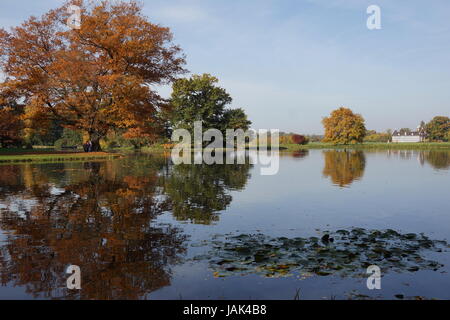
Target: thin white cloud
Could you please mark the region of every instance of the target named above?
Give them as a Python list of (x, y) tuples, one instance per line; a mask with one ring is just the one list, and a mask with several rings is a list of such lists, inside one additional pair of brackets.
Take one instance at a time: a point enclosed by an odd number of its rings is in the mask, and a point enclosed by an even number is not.
[[(366, 2), (371, 2), (367, 0), (307, 0), (307, 2), (324, 7), (329, 8), (333, 8), (354, 9), (358, 9), (365, 5)], [(374, 3), (374, 0), (370, 1)]]
[(152, 12), (152, 16), (154, 16), (162, 20), (167, 21), (171, 23), (179, 23), (200, 22), (205, 20), (208, 18), (208, 14), (204, 8), (197, 7), (185, 5), (173, 5), (171, 6), (161, 7)]

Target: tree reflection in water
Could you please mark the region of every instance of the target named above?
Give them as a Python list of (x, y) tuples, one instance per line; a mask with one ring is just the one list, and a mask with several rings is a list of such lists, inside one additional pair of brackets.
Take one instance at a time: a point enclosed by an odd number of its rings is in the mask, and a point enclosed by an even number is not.
[(164, 184), (164, 190), (168, 197), (168, 202), (175, 218), (181, 221), (190, 221), (194, 223), (208, 225), (219, 220), (219, 213), (224, 210), (230, 205), (232, 198), (229, 192), (244, 189), (250, 176), (249, 171), (252, 166), (247, 159), (245, 164), (223, 165), (178, 165), (173, 167)]
[(423, 158), (425, 162), (429, 163), (434, 169), (441, 170), (446, 170), (450, 169), (450, 152), (448, 151), (439, 151), (431, 150), (433, 151), (426, 152), (422, 152), (421, 154), (421, 158)]
[(366, 159), (364, 153), (361, 151), (332, 150), (323, 152), (325, 164), (324, 166), (323, 173), (324, 177), (329, 177), (334, 184), (343, 187), (349, 186), (351, 184), (356, 180), (361, 179), (364, 174)]
[(421, 165), (429, 164), (433, 168), (437, 170), (446, 170), (450, 169), (450, 151), (442, 150), (429, 150), (425, 151), (409, 150), (387, 150), (387, 157), (396, 157), (402, 160), (412, 160), (417, 159)]
[[(157, 197), (158, 183), (157, 169), (145, 165), (141, 162), (128, 163), (107, 162), (79, 164), (62, 164), (38, 167), (22, 166), (19, 181), (15, 172), (20, 167), (8, 166), (2, 167), (2, 171), (11, 173), (2, 176), (2, 189), (18, 191), (14, 194), (15, 201), (2, 200), (8, 207), (2, 211), (1, 228), (8, 234), (5, 243), (0, 249), (1, 283), (26, 286), (27, 292), (35, 297), (97, 299), (138, 299), (153, 291), (170, 284), (171, 274), (170, 266), (178, 261), (186, 249), (184, 243), (186, 237), (178, 229), (168, 225), (158, 225), (153, 220), (165, 210), (166, 204)], [(66, 268), (72, 264), (81, 266), (82, 291), (70, 291), (66, 289)], [(59, 181), (69, 181), (64, 187), (56, 188), (51, 181), (56, 174)], [(5, 177), (13, 179), (8, 182)]]
[[(0, 227), (6, 235), (6, 240), (0, 248), (0, 264), (2, 284), (25, 286), (28, 294), (34, 297), (76, 299), (134, 299), (145, 298), (150, 292), (169, 285), (171, 280), (171, 266), (181, 261), (186, 249), (187, 236), (174, 226), (158, 224), (155, 219), (162, 213), (171, 211), (176, 219), (208, 224), (219, 219), (218, 212), (226, 209), (232, 200), (230, 190), (243, 190), (249, 177), (250, 164), (234, 165), (171, 165), (167, 157), (161, 157), (141, 155), (116, 161), (13, 166), (2, 166), (0, 201), (3, 206)], [(68, 276), (65, 272), (69, 265), (80, 265), (82, 278), (82, 290), (78, 292), (65, 289)]]

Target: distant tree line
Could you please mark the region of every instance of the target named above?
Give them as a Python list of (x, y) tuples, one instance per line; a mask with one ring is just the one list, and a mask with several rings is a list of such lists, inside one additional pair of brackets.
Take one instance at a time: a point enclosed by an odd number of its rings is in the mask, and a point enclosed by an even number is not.
[[(251, 124), (244, 110), (240, 108), (229, 108), (232, 99), (225, 89), (218, 86), (218, 79), (208, 74), (194, 75), (190, 78), (183, 78), (175, 80), (172, 87), (173, 91), (170, 99), (166, 100), (164, 110), (157, 114), (159, 130), (152, 134), (147, 134), (140, 128), (123, 129), (119, 127), (110, 129), (100, 141), (100, 148), (132, 147), (139, 148), (157, 143), (169, 142), (174, 129), (188, 129), (193, 135), (194, 121), (201, 121), (205, 131), (211, 128), (219, 129), (225, 134), (226, 129), (241, 129), (245, 131), (249, 129)], [(71, 146), (80, 146), (90, 138), (85, 130), (67, 127), (64, 121), (53, 119), (46, 122), (47, 126), (42, 127), (36, 126), (27, 126), (25, 106), (8, 107), (0, 105), (0, 147), (14, 147), (38, 145), (53, 146), (60, 148)], [(307, 138), (299, 135), (290, 135), (292, 142), (302, 144), (307, 142)]]
[[(383, 143), (392, 141), (392, 136), (393, 132), (390, 128), (385, 132), (377, 132), (374, 130), (367, 130), (365, 124), (364, 118), (360, 115), (345, 107), (341, 107), (331, 113), (329, 117), (325, 117), (322, 122), (325, 129), (325, 135), (322, 141), (337, 144), (355, 144), (365, 142), (376, 142)], [(423, 120), (420, 125), (420, 130), (424, 132), (427, 141), (432, 142), (446, 142), (450, 141), (450, 118), (445, 116), (435, 116), (430, 122), (426, 123)], [(412, 134), (412, 130), (408, 128), (403, 128), (398, 131), (402, 135)]]

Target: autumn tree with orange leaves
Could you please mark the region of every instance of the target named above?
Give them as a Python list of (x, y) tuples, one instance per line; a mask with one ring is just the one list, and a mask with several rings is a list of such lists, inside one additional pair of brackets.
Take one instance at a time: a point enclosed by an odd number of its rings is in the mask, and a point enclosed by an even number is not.
[(351, 144), (362, 143), (366, 134), (366, 130), (364, 118), (361, 115), (353, 113), (354, 112), (350, 109), (342, 107), (333, 111), (329, 117), (324, 118), (322, 122), (324, 126), (325, 130), (324, 142), (329, 142), (335, 144)]
[[(93, 145), (93, 151), (100, 151), (99, 141), (112, 129), (130, 130), (130, 135), (138, 133), (147, 136), (156, 134), (161, 127), (157, 115), (164, 107), (163, 99), (155, 92), (154, 86), (169, 83), (182, 73), (185, 61), (180, 48), (172, 43), (172, 35), (169, 29), (152, 23), (143, 15), (141, 6), (134, 2), (87, 2), (81, 0), (68, 2), (61, 7), (50, 11), (39, 18), (31, 17), (19, 26), (7, 31), (0, 28), (0, 68), (7, 77), (0, 85), (0, 99), (24, 103), (25, 109), (24, 122), (31, 127), (45, 127), (53, 120), (58, 120), (65, 128), (85, 131)], [(68, 8), (71, 4), (81, 7), (81, 22), (80, 29), (70, 29), (66, 23), (70, 15)]]

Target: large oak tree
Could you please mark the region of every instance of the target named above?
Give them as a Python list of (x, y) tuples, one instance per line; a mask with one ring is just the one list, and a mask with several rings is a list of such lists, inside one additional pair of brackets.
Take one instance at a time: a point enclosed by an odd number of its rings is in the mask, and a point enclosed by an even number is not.
[[(169, 83), (179, 74), (184, 72), (183, 66), (185, 62), (180, 48), (172, 43), (172, 35), (169, 29), (153, 24), (143, 15), (141, 6), (134, 2), (85, 2), (80, 0), (68, 2), (60, 8), (50, 11), (39, 18), (32, 17), (20, 25), (8, 31), (0, 29), (0, 66), (6, 78), (0, 85), (0, 100), (25, 102), (26, 108), (25, 120), (32, 126), (46, 126), (51, 121), (57, 119), (67, 128), (86, 131), (93, 144), (93, 151), (100, 150), (99, 140), (112, 129), (138, 130), (144, 134), (154, 133), (158, 129), (157, 116), (163, 106), (162, 99), (155, 91), (154, 86)], [(81, 9), (81, 29), (70, 29), (67, 24), (69, 16), (68, 9), (70, 5), (78, 5)]]

